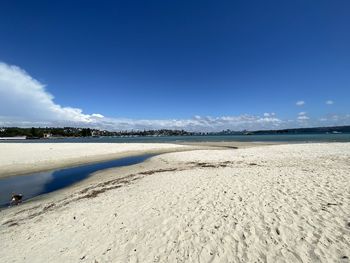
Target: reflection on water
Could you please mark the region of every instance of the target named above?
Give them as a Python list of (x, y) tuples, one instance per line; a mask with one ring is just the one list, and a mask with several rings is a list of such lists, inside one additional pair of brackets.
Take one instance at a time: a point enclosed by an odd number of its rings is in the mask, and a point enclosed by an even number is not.
[(100, 170), (116, 167), (131, 165), (143, 162), (145, 160), (153, 156), (151, 153), (146, 155), (135, 156), (123, 158), (116, 160), (108, 161), (92, 164), (84, 165), (76, 167), (68, 168), (46, 172), (35, 173), (28, 175), (16, 176), (0, 179), (0, 206), (7, 206), (9, 203), (13, 192), (23, 194), (23, 200), (27, 200), (36, 196), (54, 191), (63, 188), (86, 178), (93, 173)]
[(0, 180), (0, 206), (8, 204), (11, 198), (11, 195), (13, 192), (18, 193), (22, 193), (24, 196), (24, 198), (30, 198), (35, 196), (39, 193), (43, 192), (45, 188), (45, 184), (53, 180), (53, 171), (47, 172), (38, 173), (31, 175), (23, 176), (19, 181), (19, 176), (12, 177), (3, 179)]

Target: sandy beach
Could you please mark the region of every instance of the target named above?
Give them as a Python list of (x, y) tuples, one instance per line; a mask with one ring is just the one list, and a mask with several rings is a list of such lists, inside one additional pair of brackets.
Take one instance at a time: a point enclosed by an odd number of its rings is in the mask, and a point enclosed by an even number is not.
[(58, 143), (0, 143), (0, 178), (13, 175), (24, 174), (52, 169), (77, 165), (113, 159), (134, 155), (138, 155), (146, 153), (158, 153), (182, 150), (186, 150), (189, 146), (182, 145), (155, 143), (150, 144), (144, 143)]
[[(240, 149), (227, 149), (195, 150), (162, 154), (137, 165), (99, 172), (78, 184), (16, 207), (0, 211), (0, 233), (2, 244), (0, 248), (0, 258), (2, 262), (218, 262), (350, 262), (350, 143), (307, 144), (262, 146)], [(53, 157), (49, 152), (50, 145), (41, 152), (44, 162)], [(115, 150), (101, 145), (100, 154), (116, 154)], [(16, 167), (16, 163), (11, 163), (1, 154), (1, 166)], [(159, 150), (159, 145), (149, 144), (144, 150)], [(161, 144), (162, 150), (176, 148), (181, 146)], [(74, 152), (67, 160), (77, 158)], [(91, 153), (82, 147), (81, 152)], [(32, 155), (28, 151), (22, 155)]]
[(184, 151), (198, 149), (244, 148), (254, 147), (262, 145), (269, 145), (277, 143), (272, 143), (230, 142), (214, 142), (210, 143), (202, 142), (181, 144), (159, 143), (0, 143), (0, 178), (15, 175), (25, 174), (42, 171), (91, 163), (125, 157), (135, 155), (140, 155), (148, 153), (163, 153), (177, 151)]

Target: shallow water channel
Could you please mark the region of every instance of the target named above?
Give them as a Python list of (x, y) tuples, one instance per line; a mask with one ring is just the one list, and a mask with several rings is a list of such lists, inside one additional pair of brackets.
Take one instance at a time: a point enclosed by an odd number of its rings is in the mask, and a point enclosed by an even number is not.
[(111, 168), (116, 168), (140, 163), (156, 154), (146, 154), (144, 155), (126, 157), (114, 160), (100, 162), (96, 163), (77, 166), (75, 167), (59, 169), (25, 175), (12, 176), (7, 178), (0, 179), (0, 207), (8, 206), (11, 198), (12, 193), (19, 193), (23, 195), (23, 201), (30, 199), (37, 196), (55, 191), (71, 185), (80, 181), (88, 177), (92, 174), (100, 170)]

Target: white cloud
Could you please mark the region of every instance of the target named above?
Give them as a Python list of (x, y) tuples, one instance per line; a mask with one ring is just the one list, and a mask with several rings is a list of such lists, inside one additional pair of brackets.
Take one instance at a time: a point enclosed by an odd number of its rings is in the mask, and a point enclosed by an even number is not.
[(325, 116), (323, 116), (320, 118), (319, 119), (320, 123), (324, 126), (336, 126), (349, 125), (350, 123), (350, 114), (341, 115), (335, 114), (329, 114)]
[(26, 72), (18, 67), (0, 63), (0, 125), (7, 126), (82, 126), (86, 126), (112, 130), (119, 129), (153, 129), (164, 128), (177, 129), (200, 130), (239, 129), (252, 129), (269, 128), (280, 125), (282, 121), (276, 117), (274, 113), (270, 113), (263, 116), (248, 115), (234, 116), (210, 117), (194, 116), (193, 118), (185, 119), (147, 120), (137, 120), (122, 118), (108, 118), (99, 113), (89, 114), (85, 114), (80, 108), (64, 107), (54, 102), (54, 97), (46, 89), (45, 85), (33, 78)]
[(95, 113), (90, 116), (92, 117), (99, 118), (103, 118), (105, 117), (101, 114), (97, 114)]
[(308, 116), (304, 115), (300, 115), (300, 117), (299, 115), (297, 119), (301, 121), (305, 121), (310, 119)]
[(276, 117), (270, 117), (251, 115), (227, 116), (215, 117), (207, 116), (203, 117), (197, 115), (192, 118), (186, 119), (144, 120), (123, 119), (109, 118), (104, 118), (99, 124), (106, 128), (113, 129), (117, 128), (120, 129), (185, 129), (191, 131), (214, 131), (226, 129), (238, 130), (249, 129), (268, 129), (274, 127), (278, 127), (284, 123)]
[[(45, 85), (34, 79), (26, 72), (20, 68), (15, 66), (11, 66), (0, 62), (0, 126), (18, 126), (22, 127), (41, 126), (54, 126), (58, 127), (69, 126), (87, 127), (112, 130), (128, 130), (132, 129), (136, 130), (149, 129), (184, 129), (190, 131), (217, 131), (225, 129), (238, 130), (246, 129), (251, 130), (288, 128), (304, 125), (330, 124), (332, 125), (350, 123), (350, 115), (344, 116), (337, 115), (327, 116), (317, 120), (312, 120), (307, 116), (306, 112), (300, 112), (295, 120), (282, 120), (273, 112), (270, 113), (266, 112), (261, 115), (254, 115), (246, 114), (235, 116), (221, 116), (217, 117), (196, 115), (192, 118), (178, 119), (162, 119), (150, 120), (144, 119), (138, 120), (126, 118), (114, 118), (106, 117), (99, 113), (88, 114), (84, 113), (82, 109), (62, 106), (56, 103), (53, 96), (47, 91)], [(298, 101), (297, 105), (304, 105), (305, 101)]]
[(328, 105), (333, 105), (334, 103), (334, 101), (332, 100), (328, 100), (324, 103)]
[(305, 112), (299, 112), (298, 115), (297, 120), (300, 121), (306, 121), (310, 119), (306, 114), (308, 113)]
[(23, 70), (18, 67), (5, 64), (0, 62), (0, 121), (10, 120), (19, 123), (23, 122), (40, 123), (70, 122), (89, 123), (94, 122), (95, 117), (103, 116), (98, 114), (92, 115), (84, 114), (80, 108), (62, 107), (54, 102), (54, 97), (45, 89), (45, 85), (36, 80)]
[(263, 116), (266, 117), (272, 117), (276, 115), (273, 111), (272, 113), (264, 113)]
[(305, 101), (299, 100), (301, 101), (297, 101), (296, 104), (297, 106), (301, 106), (305, 105)]

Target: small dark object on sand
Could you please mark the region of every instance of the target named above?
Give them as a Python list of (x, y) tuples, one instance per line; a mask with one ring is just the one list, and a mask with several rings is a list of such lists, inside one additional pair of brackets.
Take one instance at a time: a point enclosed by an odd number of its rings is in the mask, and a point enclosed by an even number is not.
[(22, 194), (17, 194), (13, 193), (12, 196), (10, 204), (13, 205), (17, 205), (21, 203), (22, 201), (22, 196), (23, 198)]

